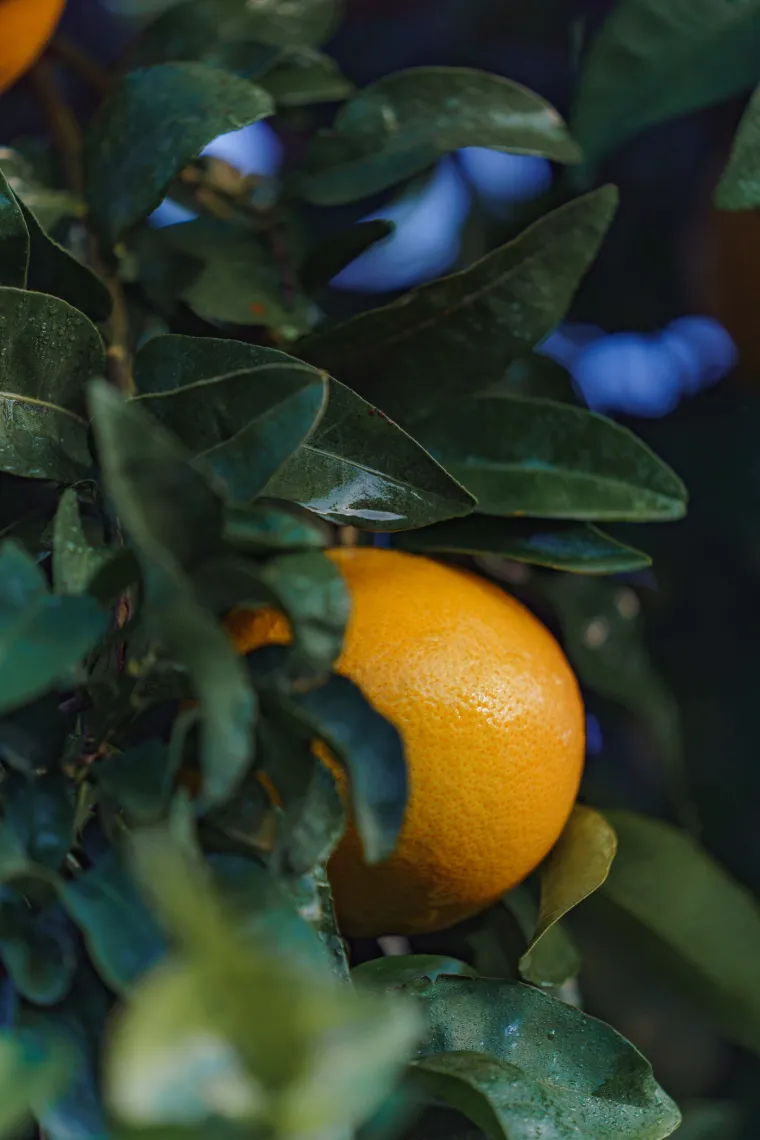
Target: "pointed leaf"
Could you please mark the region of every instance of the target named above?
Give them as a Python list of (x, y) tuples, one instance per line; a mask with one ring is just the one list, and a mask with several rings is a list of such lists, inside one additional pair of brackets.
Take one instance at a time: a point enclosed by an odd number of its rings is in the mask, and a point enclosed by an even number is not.
[(337, 64), (331, 57), (309, 47), (298, 47), (288, 51), (275, 67), (260, 79), (261, 86), (270, 93), (278, 107), (300, 107), (316, 104), (343, 101), (355, 93), (355, 86), (342, 72)]
[(225, 484), (232, 500), (240, 504), (252, 500), (310, 434), (323, 414), (327, 398), (327, 378), (309, 366), (295, 361), (280, 361), (186, 385), (170, 392), (137, 397), (139, 404), (182, 441), (201, 467), (211, 472)]
[(571, 124), (591, 174), (605, 156), (649, 126), (722, 101), (752, 86), (758, 79), (757, 55), (760, 42), (760, 4), (755, 0), (735, 4), (717, 0), (637, 0), (623, 0), (615, 6), (585, 56)]
[(574, 809), (559, 840), (539, 870), (541, 889), (540, 908), (535, 932), (529, 945), (519, 962), (520, 972), (525, 979), (537, 985), (551, 986), (564, 984), (568, 977), (556, 975), (552, 969), (553, 961), (543, 953), (547, 936), (563, 916), (600, 887), (607, 877), (617, 848), (615, 832), (603, 815), (579, 803)]
[(442, 975), (476, 977), (476, 971), (466, 963), (454, 958), (443, 955), (431, 954), (401, 954), (381, 957), (362, 963), (351, 971), (352, 978), (358, 984), (383, 991), (421, 979), (435, 980)]
[(151, 338), (136, 355), (134, 366), (135, 387), (139, 395), (154, 395), (171, 392), (198, 382), (274, 363), (298, 364), (294, 357), (275, 349), (242, 341), (210, 337), (198, 337), (169, 334)]
[(29, 263), (29, 253), (30, 239), (22, 210), (16, 197), (8, 184), (5, 176), (0, 170), (0, 286), (7, 286), (22, 289), (26, 288)]
[(54, 521), (53, 538), (53, 579), (56, 592), (63, 594), (81, 594), (86, 590), (90, 581), (112, 557), (113, 551), (106, 547), (92, 547), (87, 540), (82, 524), (76, 491), (71, 487), (62, 494)]
[(106, 241), (112, 245), (123, 232), (144, 219), (159, 205), (165, 189), (173, 179), (214, 137), (257, 121), (273, 113), (273, 102), (265, 91), (230, 73), (198, 63), (169, 63), (128, 73), (100, 109), (91, 129), (86, 148), (87, 195), (94, 223)]
[(416, 67), (385, 76), (360, 92), (342, 106), (331, 130), (314, 141), (300, 188), (305, 199), (320, 205), (338, 205), (372, 195), (433, 165), (440, 157), (465, 146), (489, 147), (512, 152), (545, 156), (559, 162), (577, 162), (581, 156), (557, 111), (539, 96), (509, 79), (467, 67)]
[(591, 525), (556, 521), (550, 524), (524, 519), (503, 520), (474, 513), (466, 518), (439, 523), (433, 526), (401, 533), (394, 538), (394, 548), (427, 553), (457, 553), (499, 557), (581, 574), (608, 574), (634, 571), (650, 565), (651, 559), (645, 554), (618, 542)]
[(105, 355), (102, 341), (96, 329), (84, 315), (57, 298), (16, 289), (0, 288), (0, 340), (4, 347), (0, 360), (0, 406), (3, 412), (0, 434), (0, 470), (27, 477), (73, 482), (87, 474), (92, 465), (87, 446), (85, 391), (89, 378), (105, 373)]
[(510, 242), (461, 271), (418, 288), (386, 306), (366, 312), (341, 325), (313, 335), (298, 345), (299, 355), (327, 370), (404, 424), (432, 409), (470, 393), (474, 382), (482, 390), (501, 378), (506, 367), (544, 339), (563, 317), (580, 282), (594, 258), (615, 212), (618, 192), (607, 185), (550, 212)]
[(730, 156), (715, 192), (715, 205), (720, 210), (752, 210), (760, 207), (760, 88), (756, 88), (739, 124), (734, 140)]
[(417, 434), (436, 459), (477, 498), (479, 512), (491, 515), (528, 515), (533, 517), (608, 520), (648, 520), (681, 518), (685, 510), (686, 492), (681, 480), (631, 432), (600, 415), (564, 403), (513, 396), (476, 397), (430, 415), (416, 425)]
[(58, 297), (82, 312), (94, 323), (108, 320), (112, 307), (111, 295), (105, 283), (86, 266), (48, 235), (32, 212), (22, 199), (18, 198), (18, 205), (22, 213), (29, 233), (30, 249), (29, 269), (27, 285), (28, 289)]
[(405, 988), (423, 1004), (429, 1032), (418, 1054), (420, 1075), (427, 1074), (422, 1086), (427, 1095), (461, 1110), (497, 1140), (526, 1140), (539, 1129), (543, 1140), (569, 1140), (578, 1136), (627, 1140), (658, 1140), (669, 1135), (681, 1120), (677, 1108), (655, 1082), (650, 1064), (616, 1030), (533, 988), (519, 984), (484, 978), (470, 979), (447, 977), (412, 984)]
[(754, 897), (730, 877), (726, 871), (687, 834), (661, 821), (622, 811), (605, 812), (618, 835), (618, 853), (599, 897), (627, 920), (625, 927), (629, 940), (634, 930), (643, 941), (643, 946), (724, 1032), (753, 1051), (760, 1054), (760, 995), (757, 988), (757, 964), (760, 959), (760, 907)]
[(395, 229), (393, 223), (383, 219), (374, 219), (361, 222), (337, 233), (330, 234), (327, 238), (308, 251), (299, 271), (299, 277), (303, 288), (308, 292), (312, 292), (321, 287), (326, 285), (343, 269), (368, 249), (389, 237)]

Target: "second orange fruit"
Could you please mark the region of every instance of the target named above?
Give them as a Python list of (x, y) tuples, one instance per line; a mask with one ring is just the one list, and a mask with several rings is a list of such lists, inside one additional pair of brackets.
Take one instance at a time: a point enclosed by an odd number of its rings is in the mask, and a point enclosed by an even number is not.
[[(436, 931), (479, 912), (528, 875), (550, 850), (563, 828), (577, 794), (584, 754), (584, 715), (577, 682), (555, 638), (520, 602), (478, 576), (424, 558), (380, 549), (362, 548), (329, 551), (348, 583), (352, 609), (338, 670), (357, 683), (374, 706), (399, 729), (405, 743), (411, 795), (395, 854), (381, 864), (369, 866), (363, 860), (359, 837), (350, 826), (328, 868), (343, 932), (360, 937)], [(274, 612), (236, 610), (226, 621), (239, 653), (290, 639), (285, 618)]]
[(64, 10), (66, 0), (0, 0), (0, 92), (6, 90), (32, 66), (52, 36)]

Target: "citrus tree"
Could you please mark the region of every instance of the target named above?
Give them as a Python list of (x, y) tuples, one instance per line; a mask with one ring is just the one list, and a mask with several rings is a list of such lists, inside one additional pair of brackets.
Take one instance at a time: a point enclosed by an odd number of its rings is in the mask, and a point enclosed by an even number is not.
[[(80, 124), (59, 92), (47, 58), (33, 70), (61, 177), (45, 178), (19, 151), (5, 152), (0, 190), (0, 760), (0, 1134), (35, 1128), (46, 1137), (464, 1137), (657, 1140), (679, 1127), (679, 1112), (633, 1045), (579, 1008), (577, 949), (562, 919), (591, 895), (601, 917), (645, 934), (728, 1037), (760, 1051), (760, 909), (683, 828), (627, 812), (599, 812), (588, 795), (574, 807), (583, 755), (583, 712), (574, 672), (551, 634), (501, 583), (522, 564), (535, 567), (527, 600), (562, 628), (569, 660), (584, 685), (632, 703), (640, 657), (631, 591), (618, 576), (648, 566), (648, 556), (604, 533), (606, 523), (678, 520), (686, 506), (681, 479), (629, 431), (583, 407), (566, 374), (534, 351), (563, 317), (615, 214), (616, 191), (595, 173), (613, 145), (659, 119), (726, 97), (756, 81), (760, 5), (622, 0), (587, 53), (571, 131), (545, 100), (505, 78), (461, 68), (411, 68), (356, 92), (322, 48), (341, 16), (336, 0), (188, 0), (165, 8), (137, 36), (118, 75), (92, 75), (103, 96), (93, 120)], [(389, 233), (383, 222), (324, 232), (326, 211), (425, 178), (439, 157), (471, 144), (546, 157), (566, 168), (555, 195), (513, 239), (470, 265), (345, 321), (330, 320), (327, 285), (340, 269)], [(298, 138), (279, 181), (250, 179), (199, 152), (218, 134), (271, 117)], [(725, 208), (757, 206), (757, 104), (752, 102), (718, 195)], [(42, 3), (21, 54), (0, 71), (9, 84), (43, 47), (55, 15)], [(193, 210), (196, 220), (160, 231), (146, 221), (166, 195)], [(402, 935), (409, 953), (358, 952), (354, 939)], [(415, 937), (456, 925), (445, 953), (416, 952)], [(731, 70), (707, 67), (717, 42), (735, 46)], [(658, 728), (670, 740), (668, 708), (660, 705)]]

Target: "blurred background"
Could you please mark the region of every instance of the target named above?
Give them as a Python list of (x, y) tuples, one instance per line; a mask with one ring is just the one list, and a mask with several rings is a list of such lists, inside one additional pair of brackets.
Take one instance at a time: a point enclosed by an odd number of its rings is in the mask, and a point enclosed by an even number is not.
[[(760, 895), (760, 589), (760, 216), (754, 213), (720, 214), (710, 201), (747, 95), (649, 129), (613, 154), (600, 175), (620, 187), (621, 207), (600, 255), (564, 323), (543, 345), (542, 352), (570, 372), (576, 390), (589, 405), (629, 425), (675, 467), (691, 491), (690, 515), (675, 525), (609, 529), (653, 555), (653, 570), (611, 581), (571, 580), (552, 588), (551, 607), (525, 567), (512, 568), (510, 585), (557, 627), (585, 686), (590, 742), (586, 786), (595, 803), (632, 807), (686, 824), (747, 888)], [(443, 160), (429, 176), (396, 194), (345, 208), (320, 211), (313, 224), (327, 234), (361, 218), (388, 218), (395, 231), (334, 278), (324, 308), (329, 316), (350, 315), (442, 273), (467, 264), (516, 233), (550, 206), (561, 174), (546, 160), (469, 148)], [(609, 0), (347, 0), (346, 20), (327, 50), (358, 87), (400, 68), (424, 64), (460, 65), (491, 70), (535, 89), (568, 116), (581, 56), (613, 4)], [(757, 1062), (720, 1038), (640, 963), (622, 937), (596, 936), (588, 923), (576, 932), (587, 959), (581, 986), (587, 1008), (615, 1024), (652, 1058), (660, 1080), (679, 1101), (696, 1104), (686, 1137), (756, 1138), (760, 1133)], [(134, 30), (167, 0), (69, 0), (60, 36), (106, 69), (119, 59)], [(272, 176), (302, 151), (306, 133), (332, 117), (326, 106), (225, 136), (208, 149), (244, 172)], [(23, 81), (2, 97), (0, 144), (33, 146), (46, 129), (31, 87)], [(152, 219), (156, 227), (176, 224), (191, 216), (177, 203), (166, 202)], [(86, 112), (93, 88), (67, 70), (70, 98)], [(708, 1097), (718, 1101), (702, 1112), (698, 1104)]]

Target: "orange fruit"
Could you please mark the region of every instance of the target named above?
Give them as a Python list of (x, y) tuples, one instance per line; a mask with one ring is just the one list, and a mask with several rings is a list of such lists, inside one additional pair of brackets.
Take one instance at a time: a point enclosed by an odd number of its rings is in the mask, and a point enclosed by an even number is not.
[[(475, 575), (422, 557), (377, 548), (335, 549), (328, 553), (345, 577), (353, 604), (338, 669), (360, 686), (373, 705), (399, 729), (405, 743), (411, 796), (395, 853), (382, 864), (366, 865), (357, 833), (350, 825), (328, 868), (342, 931), (360, 937), (438, 931), (483, 909), (525, 878), (551, 849), (563, 829), (577, 794), (584, 754), (584, 712), (576, 680), (556, 640), (528, 609), (501, 589)], [(288, 624), (278, 612), (235, 609), (225, 622), (239, 652), (289, 640)]]
[(42, 52), (53, 34), (65, 7), (65, 0), (0, 0), (0, 91), (4, 91), (29, 69)]

